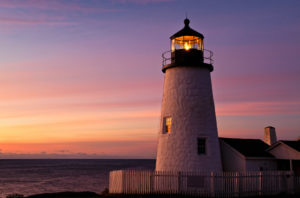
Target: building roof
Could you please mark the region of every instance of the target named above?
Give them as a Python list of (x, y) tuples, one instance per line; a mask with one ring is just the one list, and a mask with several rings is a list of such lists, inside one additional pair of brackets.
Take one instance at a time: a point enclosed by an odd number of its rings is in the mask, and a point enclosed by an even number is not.
[(299, 153), (300, 151), (300, 140), (294, 141), (281, 140), (280, 142), (281, 142), (298, 151)]
[(218, 138), (223, 141), (233, 148), (246, 157), (261, 157), (274, 158), (274, 156), (267, 152), (266, 149), (269, 148), (269, 145), (259, 139), (247, 139), (229, 138)]
[(203, 39), (205, 37), (202, 34), (196, 31), (189, 27), (189, 23), (190, 23), (189, 19), (185, 19), (184, 22), (185, 25), (183, 29), (182, 29), (178, 32), (171, 36), (170, 39), (173, 39), (177, 37), (184, 36), (195, 36), (199, 37)]

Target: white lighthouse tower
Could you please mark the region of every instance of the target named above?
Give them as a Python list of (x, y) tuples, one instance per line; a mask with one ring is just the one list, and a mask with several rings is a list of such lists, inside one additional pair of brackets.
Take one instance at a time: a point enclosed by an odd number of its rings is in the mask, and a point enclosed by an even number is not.
[[(157, 152), (156, 167), (156, 171), (221, 171), (222, 169), (215, 112), (210, 73), (213, 69), (212, 62), (205, 63), (203, 40), (203, 35), (194, 30), (189, 27), (189, 19), (184, 19), (184, 28), (170, 37), (171, 41), (171, 58), (165, 58), (163, 53), (163, 66), (162, 70), (165, 74), (161, 114), (161, 120)], [(211, 55), (208, 59), (211, 61)]]

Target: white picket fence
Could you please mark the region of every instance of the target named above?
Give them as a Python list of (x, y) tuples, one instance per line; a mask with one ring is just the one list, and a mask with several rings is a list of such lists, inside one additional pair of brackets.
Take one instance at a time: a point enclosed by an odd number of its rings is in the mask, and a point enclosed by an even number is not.
[(172, 194), (195, 195), (210, 197), (222, 197), (245, 196), (272, 195), (282, 193), (300, 193), (300, 177), (294, 176), (293, 172), (287, 171), (274, 171), (252, 172), (217, 172), (177, 172), (155, 171), (125, 170), (118, 170), (116, 171), (111, 171), (109, 181), (109, 192), (115, 194)]

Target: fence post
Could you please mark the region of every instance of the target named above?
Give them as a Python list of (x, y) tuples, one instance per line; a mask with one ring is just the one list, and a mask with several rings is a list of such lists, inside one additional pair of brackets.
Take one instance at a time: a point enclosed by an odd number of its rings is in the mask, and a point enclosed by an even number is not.
[(178, 193), (181, 193), (181, 173), (179, 170), (178, 175)]
[(258, 184), (258, 193), (261, 197), (262, 193), (262, 173), (260, 170), (258, 177), (258, 181), (259, 179)]
[(150, 194), (154, 193), (153, 192), (154, 186), (154, 180), (153, 176), (154, 174), (153, 173), (155, 172), (151, 171), (150, 174)]
[(210, 193), (211, 195), (209, 196), (214, 197), (215, 196), (214, 185), (214, 172), (211, 172), (210, 175)]
[(239, 176), (239, 172), (235, 172), (237, 173), (233, 174), (233, 176), (234, 180), (233, 178), (234, 184), (234, 196), (237, 197), (239, 196), (239, 183), (240, 181)]

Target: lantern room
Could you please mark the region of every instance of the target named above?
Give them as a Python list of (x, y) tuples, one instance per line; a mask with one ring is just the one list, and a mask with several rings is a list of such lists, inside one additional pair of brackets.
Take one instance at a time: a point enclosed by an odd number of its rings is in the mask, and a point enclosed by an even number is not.
[[(209, 68), (212, 72), (213, 68), (211, 64), (212, 60), (212, 52), (204, 49), (204, 45), (203, 42), (204, 36), (200, 33), (196, 31), (189, 27), (190, 20), (185, 18), (184, 23), (184, 28), (179, 31), (170, 37), (171, 43), (171, 50), (166, 52), (162, 54), (163, 60), (163, 67), (162, 71), (165, 72), (166, 69), (179, 66), (203, 66)], [(209, 53), (208, 57), (204, 57), (204, 52)], [(209, 63), (204, 63), (204, 60), (209, 60)]]
[(189, 19), (185, 19), (184, 21), (185, 27), (181, 30), (172, 36), (170, 37), (171, 41), (171, 51), (174, 52), (175, 50), (179, 50), (183, 49), (187, 51), (191, 49), (201, 50), (202, 51), (204, 50), (203, 43), (203, 35), (194, 30), (189, 27), (189, 23), (190, 23)]
[(171, 40), (171, 50), (172, 52), (176, 50), (182, 49), (187, 50), (187, 51), (191, 49), (195, 49), (203, 51), (203, 42), (202, 38), (195, 36), (181, 36), (176, 38), (175, 38)]

